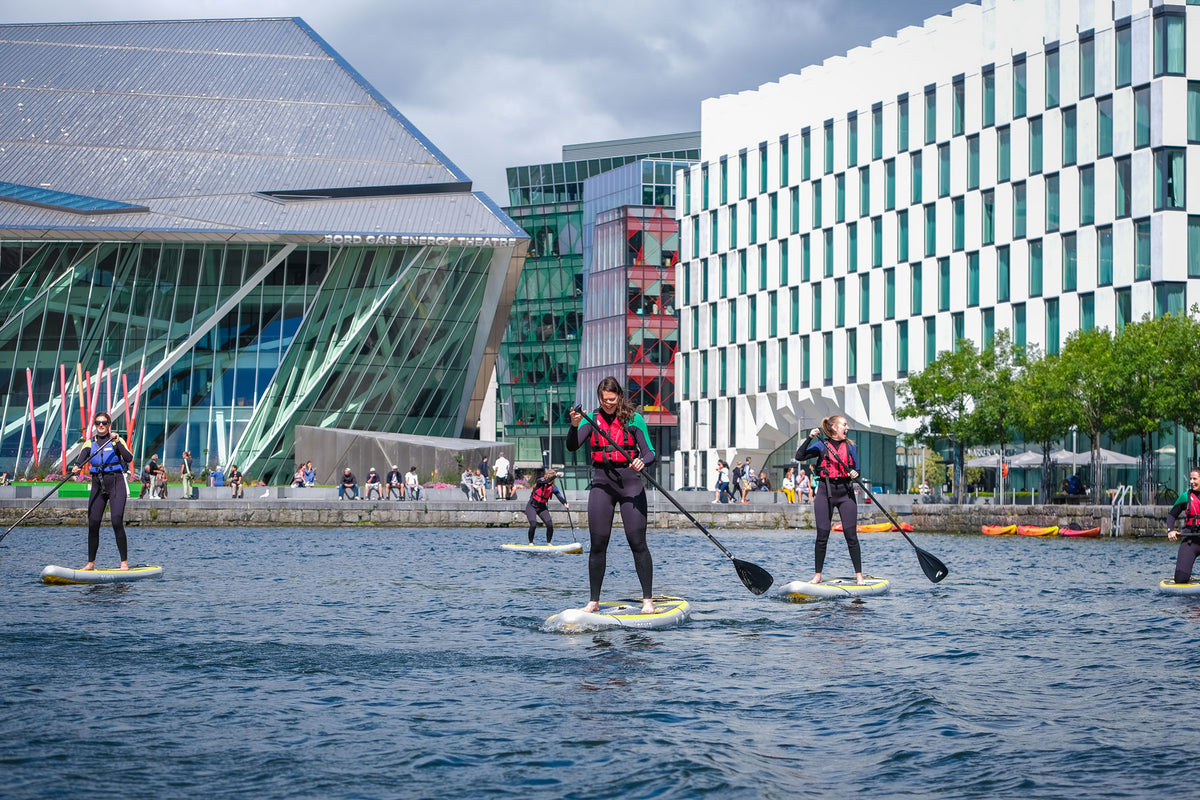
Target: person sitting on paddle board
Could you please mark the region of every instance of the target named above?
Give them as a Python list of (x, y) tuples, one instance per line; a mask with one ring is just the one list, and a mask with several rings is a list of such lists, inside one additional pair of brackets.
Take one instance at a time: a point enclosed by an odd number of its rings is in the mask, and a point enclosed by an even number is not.
[[(1179, 541), (1174, 578), (1175, 584), (1186, 584), (1191, 582), (1192, 568), (1200, 552), (1200, 468), (1193, 468), (1189, 474), (1189, 490), (1178, 499), (1168, 512), (1166, 520), (1168, 531), (1167, 536), (1170, 541)], [(1181, 520), (1183, 525), (1176, 527)]]
[(643, 597), (642, 614), (655, 613), (652, 599), (653, 562), (646, 540), (648, 503), (643, 482), (638, 473), (656, 459), (644, 421), (634, 410), (617, 379), (609, 375), (600, 382), (597, 389), (600, 409), (589, 416), (591, 422), (584, 422), (581, 408), (571, 408), (567, 447), (574, 452), (587, 443), (590, 452), (593, 476), (588, 498), (588, 517), (591, 548), (589, 558), (590, 600), (584, 611), (597, 612), (606, 568), (606, 551), (611, 535), (615, 509), (620, 507), (625, 534), (633, 555)]
[(84, 448), (71, 471), (77, 476), (85, 464), (91, 464), (91, 483), (88, 506), (88, 562), (81, 570), (94, 570), (100, 539), (100, 529), (106, 503), (110, 511), (111, 521), (121, 561), (120, 570), (128, 570), (128, 549), (123, 516), (126, 500), (129, 493), (124, 471), (134, 457), (119, 435), (111, 431), (111, 417), (106, 413), (97, 413), (93, 421), (95, 433), (90, 446)]
[[(848, 423), (843, 415), (834, 415), (823, 419), (820, 429), (814, 428), (794, 456), (798, 462), (818, 458), (817, 471), (821, 477), (813, 504), (813, 508), (817, 535), (814, 552), (815, 560), (815, 574), (811, 583), (820, 583), (827, 546), (832, 528), (833, 509), (837, 507), (858, 584), (863, 584), (860, 546), (857, 536), (857, 502), (852, 483), (859, 475), (856, 447), (847, 437)], [(821, 441), (819, 435), (823, 432), (829, 443)]]
[(537, 480), (531, 492), (525, 511), (529, 523), (528, 536), (528, 544), (533, 544), (539, 518), (546, 527), (546, 544), (551, 545), (554, 529), (552, 517), (548, 508), (548, 502), (552, 496), (557, 497), (561, 504), (569, 509), (569, 505), (563, 492), (555, 483), (558, 473), (552, 468), (547, 468), (542, 477)]

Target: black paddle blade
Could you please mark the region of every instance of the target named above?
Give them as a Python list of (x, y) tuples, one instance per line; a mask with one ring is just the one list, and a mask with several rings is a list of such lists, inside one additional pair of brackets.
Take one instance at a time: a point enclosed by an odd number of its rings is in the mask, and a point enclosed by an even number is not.
[(755, 595), (760, 595), (767, 591), (773, 583), (773, 576), (764, 569), (755, 564), (734, 558), (732, 559), (739, 577), (747, 588)]
[(945, 564), (931, 554), (913, 545), (921, 567), (925, 574), (931, 582), (938, 583), (948, 575), (949, 571)]

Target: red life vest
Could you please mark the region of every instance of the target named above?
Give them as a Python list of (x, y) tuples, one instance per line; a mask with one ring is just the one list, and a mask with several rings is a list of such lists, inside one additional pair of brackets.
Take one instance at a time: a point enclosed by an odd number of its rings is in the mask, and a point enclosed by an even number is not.
[(1200, 496), (1189, 490), (1186, 512), (1183, 520), (1184, 524), (1184, 528), (1189, 530), (1200, 531)]
[(828, 440), (824, 444), (824, 451), (820, 463), (823, 476), (828, 479), (844, 479), (849, 478), (849, 469), (852, 468), (848, 442), (844, 440), (838, 444)]
[[(598, 465), (614, 464), (623, 465), (631, 464), (637, 456), (637, 448), (634, 436), (616, 417), (609, 423), (601, 413), (596, 413), (590, 418), (593, 429), (590, 436), (589, 443), (593, 464)], [(605, 437), (601, 430), (607, 432), (609, 438)], [(619, 446), (614, 447), (613, 443)]]
[(546, 505), (553, 495), (554, 487), (553, 481), (539, 481), (531, 493), (530, 501)]

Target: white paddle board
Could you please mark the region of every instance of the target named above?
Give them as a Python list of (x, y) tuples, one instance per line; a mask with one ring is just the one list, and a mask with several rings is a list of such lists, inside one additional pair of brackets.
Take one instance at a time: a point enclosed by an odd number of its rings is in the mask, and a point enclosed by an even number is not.
[(654, 629), (680, 625), (690, 617), (690, 603), (682, 598), (656, 595), (653, 599), (656, 611), (651, 614), (641, 614), (642, 601), (638, 599), (614, 601), (601, 601), (599, 612), (588, 612), (581, 609), (568, 609), (548, 618), (545, 624), (546, 629), (576, 632), (613, 628)]
[(161, 577), (163, 570), (162, 566), (140, 565), (132, 566), (128, 570), (112, 569), (79, 570), (49, 564), (41, 572), (41, 580), (47, 584), (95, 584), (127, 582)]
[(563, 544), (551, 545), (544, 544), (540, 545), (536, 544), (502, 544), (500, 548), (513, 551), (532, 553), (582, 553), (582, 543), (576, 542)]
[(864, 584), (858, 585), (854, 577), (827, 579), (818, 584), (801, 581), (794, 581), (786, 584), (780, 588), (779, 594), (782, 598), (795, 602), (803, 602), (814, 599), (872, 596), (886, 593), (890, 586), (888, 579), (864, 576)]
[(1172, 578), (1160, 580), (1159, 587), (1159, 591), (1166, 594), (1179, 595), (1200, 595), (1200, 581), (1193, 581), (1188, 583), (1176, 584)]

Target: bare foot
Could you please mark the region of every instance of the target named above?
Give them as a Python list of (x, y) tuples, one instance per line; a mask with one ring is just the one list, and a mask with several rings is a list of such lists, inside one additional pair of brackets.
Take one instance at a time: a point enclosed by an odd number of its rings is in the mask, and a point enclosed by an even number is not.
[(80, 571), (92, 571), (95, 569), (94, 562), (88, 562), (85, 566), (80, 569)]
[(856, 573), (856, 583), (859, 585), (864, 585), (865, 581), (862, 573)]
[(811, 584), (817, 584), (821, 583), (822, 579), (822, 573), (818, 572), (814, 576), (810, 582)]
[(121, 561), (120, 568), (120, 570), (127, 571), (129, 570), (128, 562), (126, 561)]
[(588, 613), (595, 613), (599, 611), (600, 607), (598, 601), (589, 601), (589, 603), (585, 606), (583, 610)]
[(655, 609), (654, 604), (651, 598), (644, 598), (642, 604), (641, 614), (651, 614), (655, 613)]

